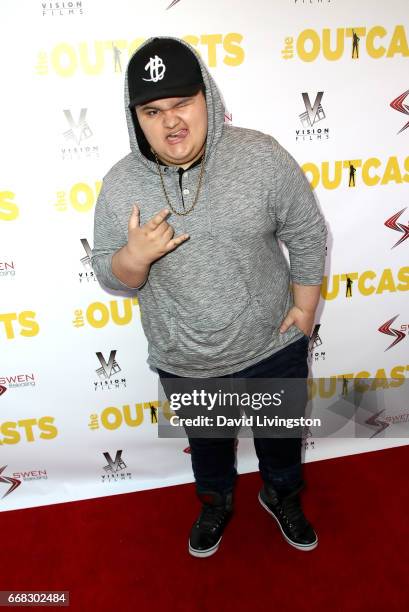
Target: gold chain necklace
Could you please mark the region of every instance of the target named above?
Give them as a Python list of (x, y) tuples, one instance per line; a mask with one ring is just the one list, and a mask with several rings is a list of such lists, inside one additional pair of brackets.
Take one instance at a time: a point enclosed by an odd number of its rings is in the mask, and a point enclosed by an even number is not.
[(180, 216), (184, 216), (188, 214), (192, 211), (196, 204), (198, 199), (204, 171), (204, 166), (205, 150), (203, 153), (201, 162), (199, 180), (195, 198), (193, 203), (191, 207), (187, 210), (182, 212), (175, 210), (170, 201), (165, 187), (161, 169), (156, 153), (152, 148), (158, 168), (162, 186), (168, 205), (175, 214)]

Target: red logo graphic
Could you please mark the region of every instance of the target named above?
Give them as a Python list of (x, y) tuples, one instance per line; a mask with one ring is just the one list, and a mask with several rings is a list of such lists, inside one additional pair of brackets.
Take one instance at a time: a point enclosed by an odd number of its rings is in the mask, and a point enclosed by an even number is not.
[(404, 241), (409, 237), (409, 225), (405, 225), (397, 222), (402, 213), (408, 208), (406, 207), (385, 221), (384, 225), (390, 229), (403, 233), (403, 236), (396, 243), (392, 248), (393, 248), (400, 244)]
[(374, 432), (372, 436), (369, 437), (372, 438), (376, 436), (386, 429), (388, 426), (389, 428), (389, 423), (378, 418), (384, 411), (384, 409), (383, 409), (377, 413), (366, 420), (365, 423), (378, 428), (378, 430)]
[[(406, 91), (391, 102), (390, 105), (393, 109), (403, 113), (404, 114), (409, 115), (409, 106), (405, 104), (403, 104), (403, 102), (408, 94), (409, 94), (409, 90)], [(408, 127), (409, 127), (409, 121), (399, 130), (398, 134), (400, 133)]]
[(17, 479), (9, 477), (3, 476), (1, 476), (2, 472), (4, 471), (7, 466), (4, 466), (0, 468), (0, 483), (4, 483), (12, 485), (10, 487), (3, 496), (3, 498), (5, 497), (14, 491), (17, 487), (21, 485), (21, 481)]
[(7, 387), (5, 387), (2, 385), (0, 385), (0, 397), (7, 389)]
[(399, 315), (396, 316), (384, 323), (378, 330), (379, 332), (395, 337), (395, 339), (390, 346), (385, 349), (385, 351), (388, 350), (397, 344), (406, 337), (402, 331), (391, 328), (392, 323), (394, 322)]

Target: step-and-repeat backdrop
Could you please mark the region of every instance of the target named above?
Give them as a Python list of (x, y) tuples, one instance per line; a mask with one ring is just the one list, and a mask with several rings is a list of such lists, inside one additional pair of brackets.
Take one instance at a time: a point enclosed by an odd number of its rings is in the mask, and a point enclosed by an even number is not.
[[(271, 133), (296, 158), (309, 179), (328, 223), (329, 235), (326, 271), (310, 349), (311, 372), (317, 377), (368, 377), (382, 380), (385, 389), (409, 376), (408, 329), (409, 251), (409, 26), (406, 0), (373, 1), (261, 0), (239, 3), (233, 0), (92, 0), (52, 2), (37, 0), (3, 0), (0, 7), (1, 106), (0, 253), (0, 511), (130, 492), (192, 481), (189, 449), (184, 439), (157, 439), (158, 412), (167, 409), (158, 402), (157, 374), (146, 365), (147, 345), (141, 327), (137, 295), (102, 290), (90, 266), (95, 203), (105, 172), (130, 150), (123, 106), (123, 77), (128, 58), (135, 48), (151, 35), (173, 35), (187, 40), (200, 52), (220, 88), (226, 104), (226, 122)], [(390, 438), (375, 421), (374, 432), (364, 439), (305, 439), (305, 462), (407, 443), (404, 438)], [(256, 471), (257, 463), (251, 439), (239, 439), (238, 472)]]

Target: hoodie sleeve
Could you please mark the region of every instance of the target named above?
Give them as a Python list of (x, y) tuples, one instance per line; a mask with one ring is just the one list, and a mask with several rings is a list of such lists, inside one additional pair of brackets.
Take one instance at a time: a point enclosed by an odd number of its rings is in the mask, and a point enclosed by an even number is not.
[(292, 282), (303, 285), (321, 285), (325, 264), (325, 252), (327, 233), (324, 217), (320, 211), (309, 183), (304, 173), (294, 158), (280, 145), (273, 138), (273, 169), (275, 180), (275, 214), (277, 226), (276, 236), (288, 247)]
[(91, 260), (92, 267), (99, 282), (109, 288), (117, 290), (136, 289), (126, 285), (113, 274), (111, 261), (113, 254), (127, 243), (127, 239), (119, 225), (114, 212), (110, 210), (102, 188), (96, 203), (94, 218), (94, 247), (92, 251)]

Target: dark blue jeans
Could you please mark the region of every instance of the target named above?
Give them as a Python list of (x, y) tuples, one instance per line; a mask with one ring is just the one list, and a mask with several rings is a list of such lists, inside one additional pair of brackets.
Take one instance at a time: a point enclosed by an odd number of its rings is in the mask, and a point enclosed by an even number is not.
[[(192, 467), (198, 492), (215, 491), (224, 494), (233, 490), (237, 474), (235, 465), (236, 461), (236, 440), (232, 438), (188, 438), (191, 451)], [(259, 469), (263, 481), (275, 487), (280, 493), (285, 494), (290, 492), (302, 483), (301, 448), (301, 438), (265, 438), (253, 437), (254, 444), (259, 463)], [(219, 378), (235, 377), (242, 378), (308, 378), (308, 337), (304, 336), (256, 364), (242, 370)], [(160, 378), (171, 378), (177, 376), (157, 368)]]

